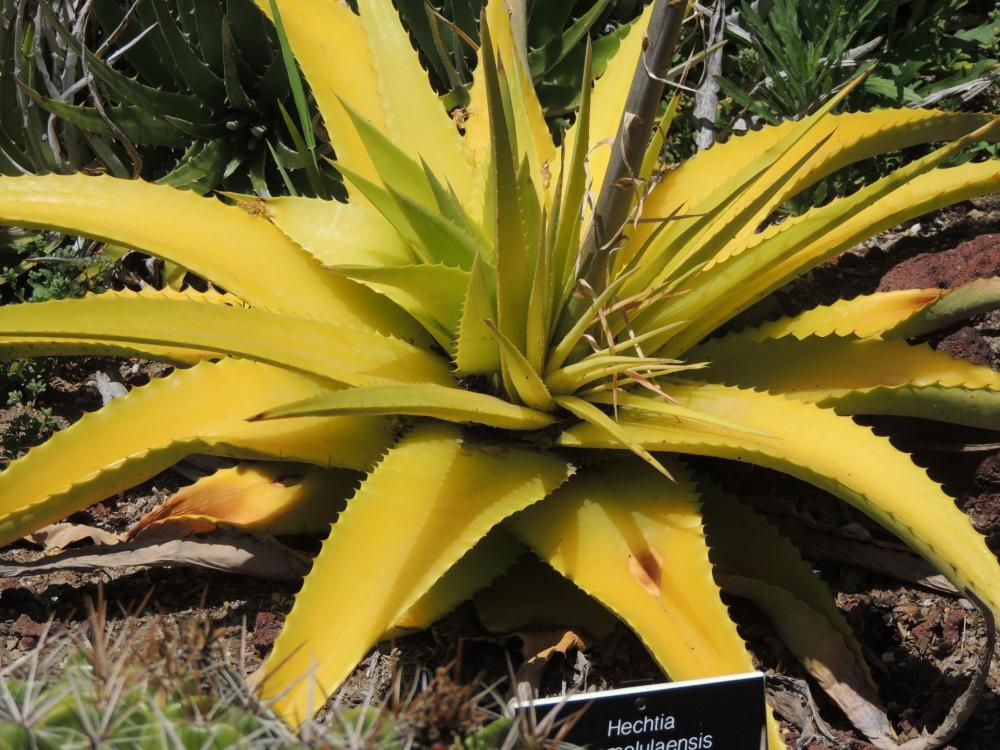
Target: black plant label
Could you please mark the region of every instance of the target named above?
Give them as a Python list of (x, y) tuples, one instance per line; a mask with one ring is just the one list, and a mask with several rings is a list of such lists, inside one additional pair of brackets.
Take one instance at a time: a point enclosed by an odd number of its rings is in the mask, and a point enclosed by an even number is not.
[(534, 720), (540, 727), (551, 726), (548, 737), (557, 737), (563, 742), (598, 750), (767, 750), (766, 715), (764, 677), (761, 673), (749, 673), (716, 678), (634, 687), (576, 695), (565, 698), (547, 698), (520, 705), (519, 711), (534, 712)]

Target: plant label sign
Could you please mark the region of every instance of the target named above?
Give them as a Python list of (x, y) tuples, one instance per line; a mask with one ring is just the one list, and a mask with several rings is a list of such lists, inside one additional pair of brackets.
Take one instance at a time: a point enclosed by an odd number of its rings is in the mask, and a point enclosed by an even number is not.
[[(764, 675), (756, 672), (717, 678), (659, 684), (537, 700), (521, 706), (521, 710), (534, 710), (538, 723), (554, 711), (557, 728), (550, 736), (559, 736), (562, 741), (594, 750), (767, 750)], [(566, 730), (560, 737), (559, 728)]]

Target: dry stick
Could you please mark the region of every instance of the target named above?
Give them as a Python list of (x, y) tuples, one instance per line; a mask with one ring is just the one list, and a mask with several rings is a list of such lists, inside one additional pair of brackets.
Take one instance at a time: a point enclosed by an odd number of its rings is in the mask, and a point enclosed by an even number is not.
[(696, 93), (693, 115), (696, 127), (695, 142), (700, 151), (711, 147), (715, 139), (718, 98), (720, 87), (718, 79), (722, 71), (723, 48), (719, 43), (723, 40), (725, 29), (725, 4), (723, 0), (715, 0), (708, 24), (706, 46), (716, 48), (706, 56), (704, 78)]
[(607, 286), (609, 261), (612, 248), (604, 245), (619, 234), (628, 216), (636, 186), (636, 182), (655, 122), (667, 75), (684, 16), (688, 0), (655, 0), (656, 4), (653, 10), (616, 136), (612, 145), (612, 152), (591, 223), (581, 249), (583, 264), (583, 276), (599, 294)]

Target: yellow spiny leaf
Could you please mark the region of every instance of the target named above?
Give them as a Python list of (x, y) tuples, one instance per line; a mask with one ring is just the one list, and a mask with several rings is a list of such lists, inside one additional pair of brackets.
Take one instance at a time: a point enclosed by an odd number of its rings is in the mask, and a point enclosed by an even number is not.
[(412, 256), (403, 239), (382, 216), (369, 207), (355, 203), (343, 203), (312, 198), (284, 196), (265, 199), (266, 217), (289, 237), (325, 266), (358, 265), (396, 266), (410, 263)]
[(905, 341), (833, 336), (814, 336), (798, 339), (794, 335), (754, 342), (740, 335), (711, 340), (691, 351), (690, 356), (710, 362), (710, 366), (692, 375), (712, 381), (786, 394), (812, 402), (852, 390), (899, 385), (984, 388), (1000, 391), (1000, 374), (988, 368), (934, 350), (928, 345), (909, 345)]
[(792, 336), (801, 339), (811, 336), (826, 336), (830, 335), (866, 337), (877, 335), (907, 319), (943, 295), (947, 290), (936, 289), (911, 289), (863, 295), (847, 300), (840, 300), (830, 305), (816, 307), (792, 317), (786, 317), (740, 332), (740, 335), (755, 341), (786, 336)]
[[(985, 114), (959, 113), (922, 109), (892, 109), (830, 115), (834, 135), (812, 158), (808, 169), (803, 170), (788, 187), (785, 199), (849, 164), (882, 153), (918, 144), (952, 139), (973, 130), (989, 121), (990, 116)], [(645, 216), (665, 216), (682, 207), (690, 209), (719, 187), (726, 178), (758, 159), (796, 126), (796, 121), (788, 120), (776, 126), (755, 130), (719, 143), (684, 162), (676, 169), (669, 171), (647, 199), (644, 208)], [(630, 238), (629, 245), (637, 248), (648, 238), (655, 225), (640, 225)], [(759, 220), (749, 230), (755, 230)]]
[(457, 388), (428, 384), (361, 387), (334, 391), (306, 400), (272, 409), (258, 416), (263, 420), (302, 416), (327, 416), (343, 414), (402, 415), (423, 416), (454, 422), (476, 423), (502, 429), (521, 430), (535, 430), (554, 424), (556, 420), (546, 413), (511, 404), (498, 398)]
[[(516, 47), (509, 11), (505, 0), (488, 0), (483, 12), (483, 17), (489, 29), (495, 57), (502, 60), (509, 73), (507, 77), (513, 99), (519, 104), (513, 111), (516, 139), (519, 146), (518, 161), (526, 157), (531, 167), (532, 179), (543, 195), (548, 187), (544, 174), (554, 175), (557, 169), (556, 151), (538, 99), (525, 68), (526, 61)], [(464, 144), (475, 163), (482, 164), (489, 161), (491, 138), (484, 67), (481, 63), (476, 70), (471, 88)]]
[(485, 321), (496, 318), (495, 293), (495, 284), (492, 290), (488, 278), (488, 267), (481, 255), (477, 255), (473, 263), (463, 301), (461, 318), (455, 344), (455, 362), (457, 371), (462, 374), (482, 374), (495, 372), (500, 366), (499, 344)]
[(315, 697), (329, 694), (349, 673), (368, 648), (434, 586), (435, 582), (501, 520), (546, 496), (568, 478), (572, 470), (563, 460), (549, 454), (473, 441), (451, 426), (426, 425), (416, 428), (386, 455), (357, 492), (328, 538), (263, 669), (260, 690), (282, 717), (297, 726), (316, 710)]
[(424, 629), (501, 576), (527, 550), (510, 531), (501, 525), (495, 527), (443, 575), (437, 581), (430, 590), (408, 609), (391, 630), (383, 636), (382, 640), (386, 640), (419, 630)]
[[(607, 463), (583, 471), (545, 502), (518, 514), (509, 524), (541, 558), (628, 623), (672, 679), (681, 680), (752, 671), (752, 661), (714, 582), (697, 493), (680, 465), (670, 465), (679, 481), (673, 483), (643, 464), (633, 460)], [(769, 733), (772, 744), (782, 741), (775, 721), (769, 715)]]
[(947, 387), (934, 384), (919, 386), (908, 385), (894, 386), (881, 386), (850, 391), (818, 400), (817, 405), (833, 408), (839, 415), (874, 414), (904, 416), (935, 420), (992, 430), (1000, 423), (1000, 389), (986, 387), (972, 388), (961, 385)]
[[(65, 340), (78, 347), (87, 339), (127, 348), (132, 343), (141, 352), (145, 343), (241, 356), (354, 385), (393, 381), (398, 377), (411, 382), (450, 383), (447, 365), (437, 356), (399, 340), (360, 330), (277, 314), (268, 311), (126, 293), (109, 293), (81, 300), (51, 301), (18, 308), (0, 307), (0, 337), (10, 341)], [(295, 339), (288, 337), (291, 330), (295, 330)]]
[[(458, 131), (429, 84), (428, 74), (423, 68), (394, 7), (391, 0), (359, 0), (361, 23), (371, 54), (371, 59), (376, 79), (375, 87), (385, 119), (385, 127), (380, 129), (416, 159), (422, 159), (461, 196), (468, 196), (473, 186), (473, 169), (464, 152)], [(354, 63), (343, 57), (347, 75), (353, 75)]]
[[(681, 285), (682, 294), (666, 301), (643, 322), (646, 327), (682, 320), (692, 321), (671, 338), (667, 351), (684, 351), (718, 326), (783, 284), (872, 234), (933, 209), (979, 194), (995, 185), (1000, 177), (1000, 160), (990, 160), (934, 170), (907, 179), (896, 173), (869, 187), (767, 229), (754, 237), (753, 243), (738, 253), (732, 253), (726, 260), (695, 273)], [(899, 186), (875, 200), (892, 183)], [(904, 167), (912, 173), (921, 169), (919, 164)]]
[(374, 461), (388, 443), (389, 435), (383, 419), (371, 417), (302, 418), (279, 423), (247, 422), (243, 420), (267, 408), (321, 393), (329, 386), (322, 381), (286, 370), (242, 360), (228, 360), (215, 364), (202, 364), (135, 390), (57, 434), (0, 472), (0, 545), (152, 477), (188, 454), (196, 452), (245, 457), (293, 460), (362, 469)]
[[(826, 490), (858, 508), (899, 536), (953, 582), (959, 590), (971, 589), (996, 613), (1000, 613), (1000, 566), (981, 535), (972, 526), (967, 516), (955, 507), (953, 500), (904, 454), (895, 449), (887, 439), (879, 437), (848, 419), (821, 408), (779, 396), (715, 385), (675, 385), (670, 395), (686, 407), (743, 424), (766, 435), (722, 433), (694, 424), (672, 423), (647, 415), (620, 410), (619, 425), (629, 438), (649, 450), (704, 454), (750, 462), (787, 473)], [(571, 447), (618, 448), (617, 441), (590, 425), (579, 425), (563, 433), (559, 443)]]
[(51, 175), (0, 178), (0, 221), (16, 225), (51, 228), (138, 248), (187, 268), (255, 306), (410, 337), (421, 336), (420, 330), (399, 310), (360, 285), (337, 274), (320, 272), (317, 262), (268, 222), (267, 218), (207, 197), (161, 185), (105, 176)]

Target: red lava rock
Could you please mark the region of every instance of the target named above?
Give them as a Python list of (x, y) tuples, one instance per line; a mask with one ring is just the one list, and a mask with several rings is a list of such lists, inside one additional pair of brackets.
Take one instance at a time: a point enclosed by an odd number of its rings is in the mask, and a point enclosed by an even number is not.
[(1000, 234), (986, 234), (962, 243), (950, 250), (918, 255), (903, 262), (891, 269), (881, 280), (877, 291), (887, 291), (917, 288), (953, 288), (974, 279), (1000, 275)]
[(1000, 521), (1000, 503), (996, 494), (986, 494), (975, 496), (966, 501), (963, 506), (969, 514), (976, 528), (982, 531), (988, 530)]
[(920, 653), (926, 652), (935, 639), (936, 632), (941, 622), (943, 613), (938, 607), (930, 610), (926, 618), (912, 628), (911, 635), (915, 640), (916, 650)]
[(964, 630), (965, 618), (965, 614), (959, 609), (949, 609), (946, 613), (941, 627), (942, 637), (949, 647), (953, 647), (958, 644)]
[(282, 628), (284, 619), (281, 615), (270, 612), (258, 612), (255, 619), (254, 628), (250, 640), (252, 644), (262, 649), (270, 648), (278, 634)]
[(943, 350), (955, 357), (967, 360), (980, 365), (990, 365), (992, 357), (992, 351), (987, 341), (978, 331), (970, 327), (964, 327), (942, 338), (936, 345), (934, 349)]
[(37, 637), (41, 635), (44, 629), (44, 625), (34, 621), (28, 614), (21, 614), (13, 625), (14, 632), (24, 636)]
[(1000, 452), (990, 455), (980, 463), (976, 470), (975, 475), (976, 482), (981, 486), (988, 488), (1000, 488)]
[(33, 649), (37, 645), (39, 638), (44, 630), (44, 625), (35, 621), (26, 614), (21, 614), (13, 625), (14, 632), (20, 634), (21, 637), (18, 642), (18, 648), (25, 651)]

